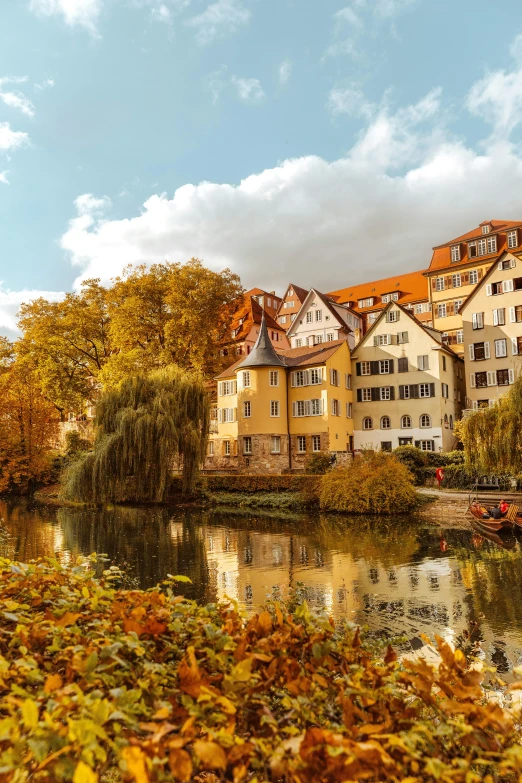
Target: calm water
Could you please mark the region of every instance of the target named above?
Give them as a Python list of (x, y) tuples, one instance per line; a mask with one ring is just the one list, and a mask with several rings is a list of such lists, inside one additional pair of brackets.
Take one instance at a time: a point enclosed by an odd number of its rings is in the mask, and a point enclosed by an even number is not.
[(184, 592), (201, 601), (232, 597), (247, 609), (254, 609), (270, 595), (283, 596), (293, 587), (302, 585), (309, 603), (368, 627), (372, 633), (388, 636), (440, 635), (455, 642), (470, 627), (480, 640), (484, 657), (504, 673), (522, 662), (522, 552), (519, 543), (509, 552), (489, 542), (472, 541), (472, 531), (445, 530), (442, 543), (440, 530), (420, 525), (415, 519), (397, 521), (299, 517), (244, 516), (234, 513), (122, 507), (102, 512), (0, 503), (0, 517), (11, 536), (2, 553), (23, 561), (57, 552), (65, 559), (93, 552), (106, 553), (111, 564), (124, 566), (141, 587), (150, 587), (168, 574), (186, 574), (194, 582)]

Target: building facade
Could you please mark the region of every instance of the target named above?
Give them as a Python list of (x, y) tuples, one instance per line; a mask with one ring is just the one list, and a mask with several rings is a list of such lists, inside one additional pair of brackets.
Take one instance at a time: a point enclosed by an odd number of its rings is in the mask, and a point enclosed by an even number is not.
[(390, 302), (358, 346), (352, 355), (354, 396), (354, 428), (355, 450), (369, 449), (390, 451), (401, 445), (412, 445), (427, 451), (450, 451), (456, 444), (453, 432), (455, 422), (460, 418), (465, 396), (464, 361), (442, 342), (442, 335), (433, 328), (422, 326), (408, 310), (395, 302)]
[(276, 319), (279, 326), (288, 330), (295, 319), (308, 293), (308, 290), (290, 283), (280, 304)]
[(362, 332), (362, 319), (348, 306), (334, 302), (312, 287), (305, 298), (295, 318), (288, 329), (287, 336), (292, 348), (297, 348), (340, 340), (347, 340), (352, 351)]
[[(222, 356), (231, 358), (241, 356), (248, 355), (252, 349), (259, 335), (262, 318), (264, 313), (270, 339), (273, 343), (283, 349), (289, 347), (289, 343), (286, 337), (286, 330), (280, 326), (275, 319), (281, 299), (273, 299), (273, 294), (269, 295), (259, 289), (254, 288), (246, 292), (236, 306), (231, 320), (229, 337), (221, 345), (220, 351)], [(270, 309), (265, 310), (264, 306)]]
[(346, 339), (276, 352), (270, 340), (265, 318), (263, 318), (259, 338), (249, 355), (233, 364), (217, 377), (217, 407), (213, 415), (216, 426), (210, 436), (204, 469), (209, 470), (260, 473), (277, 473), (303, 469), (308, 458), (315, 453), (332, 453), (340, 461), (347, 459), (353, 448), (353, 405), (350, 351)]
[(507, 392), (522, 368), (522, 259), (513, 253), (505, 251), (492, 266), (463, 305), (461, 312), (463, 324), (465, 351), (464, 355), (467, 387), (467, 407), (474, 409), (494, 404), (500, 396)]
[(461, 309), (464, 302), (482, 280), (492, 265), (504, 250), (522, 253), (522, 223), (518, 221), (493, 221), (484, 222), (474, 229), (442, 245), (433, 248), (433, 254), (430, 266), (426, 273), (433, 316), (433, 326), (443, 333), (448, 344), (459, 354), (464, 354), (464, 336)]

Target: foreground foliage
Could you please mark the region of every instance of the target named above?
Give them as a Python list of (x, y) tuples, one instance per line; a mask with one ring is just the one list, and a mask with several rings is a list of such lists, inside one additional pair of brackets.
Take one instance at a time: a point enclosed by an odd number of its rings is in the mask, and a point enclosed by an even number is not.
[(412, 474), (404, 464), (390, 453), (369, 451), (358, 457), (347, 467), (341, 467), (331, 470), (321, 478), (319, 499), (322, 510), (352, 513), (370, 513), (391, 514), (404, 513), (415, 507), (417, 500)]
[(391, 647), (382, 659), (361, 642), (357, 628), (336, 625), (325, 614), (312, 615), (305, 604), (291, 607), (273, 603), (247, 621), (232, 604), (200, 606), (177, 595), (172, 580), (148, 592), (116, 589), (117, 569), (96, 580), (86, 563), (67, 570), (52, 561), (22, 565), (0, 559), (0, 608), (3, 618), (0, 640), (0, 777), (7, 783), (27, 781), (89, 783), (109, 781), (253, 782), (330, 783), (355, 780), (466, 783), (488, 780), (515, 780), (522, 772), (522, 752), (513, 717), (496, 704), (482, 704), (481, 673), (467, 670), (464, 655), (439, 641), (442, 664), (437, 672), (423, 661), (398, 663)]
[(507, 393), (498, 399), (495, 405), (477, 410), (459, 423), (459, 434), (464, 444), (466, 465), (470, 472), (496, 475), (507, 474), (516, 475), (522, 473), (522, 446), (520, 436), (522, 429), (522, 375), (519, 375)]
[(183, 491), (193, 492), (200, 462), (203, 458), (209, 426), (209, 402), (202, 378), (172, 367), (146, 376), (137, 376), (126, 380), (115, 390), (104, 395), (98, 404), (94, 450), (83, 455), (65, 473), (64, 497), (72, 500), (97, 503), (130, 501), (139, 502), (162, 502), (166, 500), (170, 489), (170, 477), (175, 458), (182, 460)]

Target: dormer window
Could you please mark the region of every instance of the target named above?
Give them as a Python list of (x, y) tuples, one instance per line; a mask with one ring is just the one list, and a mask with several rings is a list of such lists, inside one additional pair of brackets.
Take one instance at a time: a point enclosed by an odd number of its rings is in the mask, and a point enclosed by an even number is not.
[(497, 252), (497, 239), (496, 235), (492, 236), (487, 239), (487, 250), (488, 254)]
[(488, 225), (483, 225), (482, 228), (482, 233), (483, 235), (491, 233), (490, 232), (490, 226)]
[(468, 256), (469, 258), (473, 258), (477, 256), (477, 249), (476, 242), (472, 242), (468, 243)]
[(385, 294), (382, 297), (382, 302), (384, 303), (388, 303), (391, 301), (398, 301), (399, 297), (399, 291), (391, 293)]
[(358, 305), (360, 308), (364, 308), (373, 306), (374, 301), (374, 297), (368, 297), (370, 298), (362, 299), (358, 300)]
[(291, 287), (288, 292), (288, 295), (291, 296), (293, 295), (293, 290)]
[(457, 262), (461, 260), (460, 249), (460, 245), (456, 245), (451, 247), (451, 261), (452, 263)]
[(515, 230), (509, 231), (507, 235), (507, 245), (509, 249), (514, 248), (518, 246), (518, 233), (516, 229)]

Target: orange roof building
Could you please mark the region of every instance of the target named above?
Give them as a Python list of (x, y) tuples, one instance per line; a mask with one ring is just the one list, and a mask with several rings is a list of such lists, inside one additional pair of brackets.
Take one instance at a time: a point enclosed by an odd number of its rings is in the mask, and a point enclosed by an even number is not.
[(427, 326), (432, 325), (432, 320), (428, 288), (424, 270), (395, 276), (371, 282), (348, 287), (330, 292), (327, 296), (340, 304), (346, 304), (353, 310), (364, 317), (365, 325), (365, 331), (374, 324), (381, 312), (391, 301), (396, 301), (414, 314), (417, 319)]
[(286, 330), (288, 330), (295, 319), (308, 293), (308, 290), (294, 284), (290, 284), (287, 289), (280, 304), (277, 314), (277, 321), (280, 326)]
[(268, 293), (258, 288), (253, 288), (245, 293), (238, 302), (232, 318), (230, 329), (230, 338), (223, 342), (221, 349), (222, 356), (244, 356), (249, 354), (258, 337), (263, 313), (265, 313), (266, 322), (271, 342), (280, 349), (289, 348), (289, 343), (286, 337), (285, 329), (280, 326), (275, 319), (281, 301), (280, 297), (276, 297), (273, 292)]

